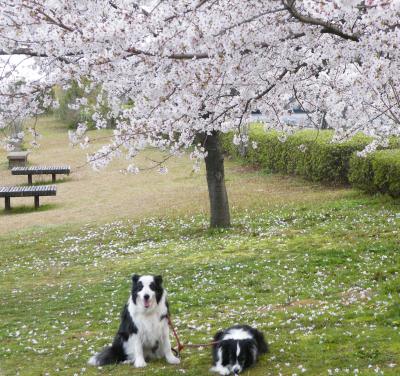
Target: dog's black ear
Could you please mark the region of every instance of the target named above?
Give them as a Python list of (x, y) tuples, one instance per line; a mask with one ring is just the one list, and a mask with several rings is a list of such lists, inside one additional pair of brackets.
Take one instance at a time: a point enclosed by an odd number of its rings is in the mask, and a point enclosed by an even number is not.
[(160, 275), (156, 275), (158, 276), (154, 276), (154, 281), (156, 285), (161, 286), (163, 281), (162, 276)]
[(138, 274), (133, 274), (132, 277), (132, 281), (133, 285), (136, 285), (140, 277)]
[(255, 340), (257, 344), (258, 351), (261, 355), (262, 354), (269, 352), (269, 349), (268, 344), (265, 340), (263, 333), (256, 329), (253, 329), (253, 335)]
[(215, 341), (220, 341), (224, 333), (224, 331), (222, 330), (220, 331), (218, 331), (214, 336), (214, 341), (217, 342)]

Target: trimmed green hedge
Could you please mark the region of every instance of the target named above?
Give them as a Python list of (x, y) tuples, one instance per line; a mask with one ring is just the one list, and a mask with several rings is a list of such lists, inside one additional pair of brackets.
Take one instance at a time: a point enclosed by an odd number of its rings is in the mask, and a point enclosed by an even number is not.
[[(343, 143), (331, 143), (333, 131), (314, 131), (310, 130), (298, 132), (288, 137), (285, 142), (280, 141), (281, 134), (275, 131), (265, 132), (261, 126), (253, 125), (249, 132), (249, 141), (245, 155), (240, 154), (239, 147), (233, 144), (233, 133), (222, 134), (222, 142), (225, 152), (232, 156), (242, 160), (247, 163), (257, 165), (270, 172), (276, 172), (299, 175), (309, 180), (332, 184), (345, 184), (349, 183), (358, 188), (371, 193), (381, 192), (389, 194), (394, 197), (400, 197), (400, 140), (392, 139), (389, 146), (391, 149), (378, 151), (365, 157), (358, 157), (356, 152), (363, 150), (372, 139), (360, 134)], [(255, 149), (251, 146), (254, 142), (258, 144)]]
[[(230, 155), (238, 157), (248, 163), (260, 166), (268, 171), (299, 175), (313, 181), (334, 184), (341, 184), (348, 183), (348, 175), (350, 158), (354, 152), (362, 150), (371, 140), (367, 137), (359, 135), (343, 143), (331, 143), (332, 131), (316, 131), (308, 130), (298, 132), (288, 137), (285, 142), (279, 141), (279, 132), (265, 132), (262, 127), (254, 126), (249, 133), (249, 146), (245, 156), (239, 156), (238, 147), (232, 143), (233, 133), (224, 134), (222, 140), (225, 151)], [(256, 149), (250, 147), (254, 141), (258, 144)]]
[(352, 185), (356, 187), (371, 193), (379, 192), (386, 193), (394, 197), (400, 197), (400, 149), (395, 149), (393, 150), (384, 150), (378, 151), (364, 158), (354, 155), (351, 157), (350, 164), (349, 180)]

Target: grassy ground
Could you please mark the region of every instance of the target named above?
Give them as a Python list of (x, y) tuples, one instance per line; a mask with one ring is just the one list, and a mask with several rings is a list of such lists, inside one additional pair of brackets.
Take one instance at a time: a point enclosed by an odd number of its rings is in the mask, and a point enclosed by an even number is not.
[[(68, 223), (81, 225), (89, 223), (105, 223), (118, 218), (138, 219), (150, 216), (176, 216), (208, 212), (208, 193), (203, 169), (199, 174), (192, 174), (192, 163), (187, 157), (177, 158), (168, 161), (169, 174), (161, 175), (153, 170), (134, 175), (120, 173), (121, 169), (126, 168), (129, 162), (124, 159), (114, 161), (105, 171), (94, 172), (89, 166), (85, 165), (87, 152), (96, 150), (111, 132), (105, 131), (93, 134), (97, 139), (89, 149), (71, 148), (68, 142), (67, 131), (64, 125), (52, 117), (40, 119), (38, 128), (43, 137), (40, 141), (41, 147), (32, 151), (29, 160), (32, 165), (55, 164), (70, 164), (73, 173), (59, 183), (57, 189), (57, 197), (42, 197), (41, 201), (45, 206), (39, 211), (32, 210), (34, 198), (12, 198), (11, 203), (17, 210), (7, 214), (0, 209), (0, 233), (37, 226), (50, 226)], [(256, 171), (249, 171), (228, 161), (227, 166), (227, 184), (230, 194), (231, 207), (242, 208), (258, 207), (262, 200), (262, 205), (271, 207), (296, 202), (324, 201), (343, 195), (343, 189), (321, 189), (319, 185), (306, 184), (300, 180), (271, 175), (265, 185), (265, 176)], [(26, 184), (27, 176), (12, 176), (7, 168), (5, 152), (0, 152), (0, 185)], [(141, 166), (149, 168), (149, 158), (155, 159), (163, 157), (157, 153), (148, 151), (134, 162)], [(51, 183), (51, 176), (34, 176), (34, 182)]]
[[(100, 196), (105, 181), (110, 181), (113, 171), (105, 172), (106, 177), (92, 176), (89, 170), (60, 184), (58, 196), (39, 212), (19, 208), (19, 213), (0, 216), (4, 232), (0, 237), (0, 375), (110, 375), (207, 375), (210, 364), (209, 349), (184, 351), (181, 366), (168, 366), (164, 361), (152, 362), (146, 370), (136, 370), (127, 365), (98, 368), (85, 366), (89, 356), (111, 341), (118, 325), (119, 312), (129, 295), (131, 273), (156, 273), (164, 276), (174, 319), (184, 342), (206, 342), (219, 329), (235, 323), (253, 324), (264, 332), (272, 351), (245, 375), (345, 375), (400, 374), (400, 225), (400, 203), (383, 197), (367, 197), (350, 190), (336, 190), (313, 186), (296, 179), (268, 176), (228, 163), (228, 173), (234, 223), (232, 230), (208, 231), (204, 205), (192, 201), (203, 198), (197, 189), (205, 189), (201, 178), (182, 172), (183, 167), (190, 169), (190, 164), (181, 159), (171, 163), (169, 179), (159, 183), (160, 176), (143, 175), (132, 198), (128, 197), (126, 184), (113, 186), (112, 194), (122, 200), (121, 206), (145, 196), (146, 190), (153, 189), (156, 195), (169, 192), (170, 200), (164, 200), (161, 209), (153, 203), (153, 196), (143, 203), (144, 209), (121, 208), (122, 213), (103, 202), (91, 214), (89, 198), (77, 197), (83, 208), (70, 209), (69, 192), (83, 196), (82, 186), (88, 186)], [(32, 160), (45, 160), (46, 152), (43, 148)], [(62, 133), (48, 132), (56, 145)], [(62, 149), (76, 163), (73, 150)], [(100, 225), (93, 220), (97, 209)], [(10, 223), (21, 230), (10, 230)], [(12, 180), (2, 170), (2, 177)], [(188, 186), (188, 194), (181, 186)], [(179, 180), (182, 175), (190, 178)]]

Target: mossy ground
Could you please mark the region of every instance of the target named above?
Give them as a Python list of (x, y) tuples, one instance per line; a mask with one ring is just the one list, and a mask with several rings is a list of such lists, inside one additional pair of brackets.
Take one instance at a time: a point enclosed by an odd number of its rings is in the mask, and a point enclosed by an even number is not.
[[(232, 211), (233, 226), (230, 230), (210, 231), (206, 217), (208, 202), (204, 173), (191, 175), (191, 162), (184, 158), (170, 160), (168, 176), (146, 173), (131, 177), (117, 172), (126, 165), (126, 161), (117, 161), (107, 170), (98, 175), (86, 167), (79, 168), (87, 151), (68, 148), (65, 126), (52, 117), (41, 119), (38, 127), (44, 135), (41, 148), (30, 155), (31, 164), (68, 163), (73, 167), (73, 173), (59, 185), (57, 197), (43, 199), (41, 211), (34, 211), (25, 199), (12, 200), (13, 212), (0, 214), (0, 375), (207, 375), (211, 362), (209, 349), (184, 350), (181, 366), (169, 366), (164, 361), (152, 362), (145, 370), (137, 370), (127, 365), (98, 368), (86, 366), (89, 356), (111, 341), (118, 326), (119, 314), (128, 297), (131, 273), (155, 273), (163, 275), (168, 292), (174, 321), (184, 342), (203, 343), (211, 339), (217, 330), (239, 322), (255, 325), (264, 332), (272, 350), (246, 375), (345, 375), (400, 374), (400, 202), (383, 196), (369, 197), (345, 188), (329, 188), (295, 178), (272, 175), (227, 161), (227, 183)], [(3, 162), (0, 166), (1, 184), (26, 184), (26, 177), (12, 177)], [(152, 151), (139, 160), (144, 163)]]
[(248, 323), (262, 329), (272, 349), (248, 375), (281, 375), (375, 374), (398, 375), (400, 371), (400, 263), (399, 244), (400, 204), (384, 198), (370, 198), (355, 195), (318, 205), (305, 204), (265, 211), (234, 211), (234, 227), (228, 230), (212, 231), (207, 229), (207, 219), (201, 216), (189, 216), (178, 219), (149, 219), (141, 221), (117, 221), (97, 227), (92, 225), (79, 228), (60, 226), (45, 230), (27, 231), (1, 237), (1, 277), (0, 372), (5, 375), (83, 374), (96, 375), (114, 374), (121, 375), (207, 375), (210, 364), (209, 349), (185, 350), (180, 367), (170, 366), (163, 361), (153, 362), (144, 370), (136, 370), (127, 365), (98, 368), (89, 367), (85, 364), (92, 353), (111, 341), (118, 324), (119, 313), (129, 294), (131, 273), (161, 273), (164, 277), (174, 319), (184, 342), (206, 342), (219, 329), (235, 323)]

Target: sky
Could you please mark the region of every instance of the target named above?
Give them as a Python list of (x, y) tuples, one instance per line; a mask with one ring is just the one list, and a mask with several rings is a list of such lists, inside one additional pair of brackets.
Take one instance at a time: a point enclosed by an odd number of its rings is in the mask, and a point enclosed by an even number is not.
[(0, 79), (4, 77), (10, 71), (12, 66), (16, 66), (15, 70), (12, 73), (12, 79), (24, 78), (26, 82), (27, 81), (32, 81), (40, 79), (41, 76), (39, 71), (32, 66), (34, 62), (32, 58), (28, 58), (25, 56), (20, 55), (18, 56), (6, 57), (4, 56), (0, 57), (0, 72), (2, 72)]

